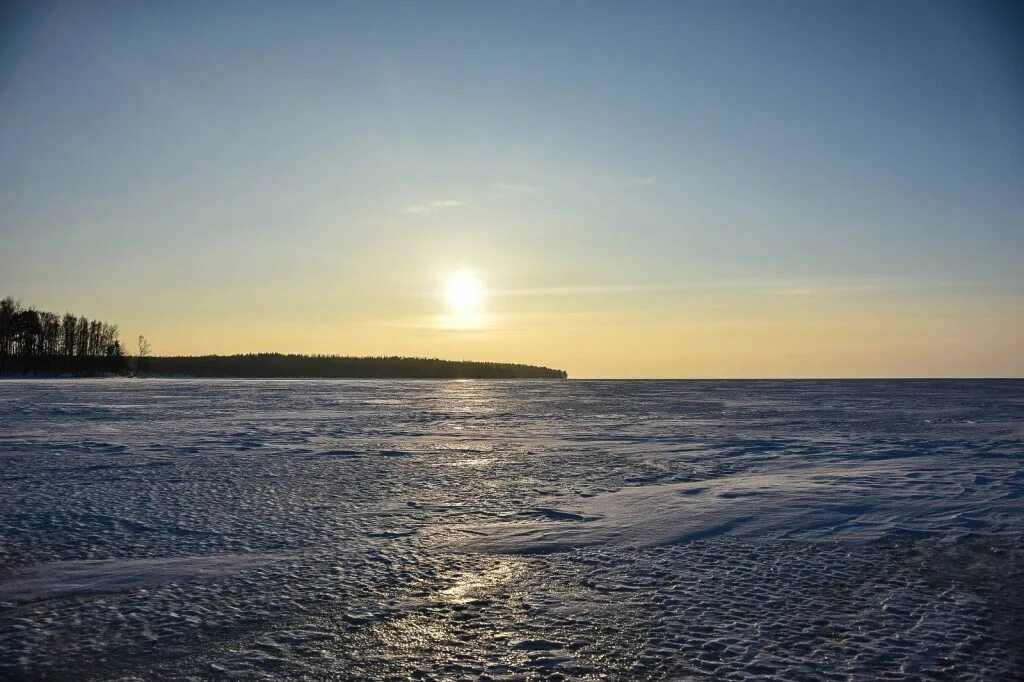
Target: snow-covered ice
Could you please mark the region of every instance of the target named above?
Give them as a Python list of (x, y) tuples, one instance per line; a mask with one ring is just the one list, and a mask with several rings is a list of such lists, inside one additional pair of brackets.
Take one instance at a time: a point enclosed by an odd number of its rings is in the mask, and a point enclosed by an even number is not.
[(0, 382), (0, 678), (106, 679), (150, 678), (531, 678), (1020, 679), (1024, 669), (1024, 381), (654, 382), (7, 380)]
[(120, 592), (185, 580), (199, 580), (228, 574), (269, 561), (267, 556), (248, 554), (221, 554), (193, 557), (170, 557), (139, 559), (120, 559), (49, 562), (11, 569), (0, 584), (0, 601), (35, 601), (89, 594)]

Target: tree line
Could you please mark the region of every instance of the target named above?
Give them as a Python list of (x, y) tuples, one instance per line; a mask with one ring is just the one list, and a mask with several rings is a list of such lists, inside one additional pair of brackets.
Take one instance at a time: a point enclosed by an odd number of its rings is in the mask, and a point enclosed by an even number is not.
[(0, 299), (0, 375), (52, 375), (71, 374), (77, 376), (127, 372), (127, 366), (116, 326), (100, 320), (92, 320), (72, 313), (58, 314), (24, 306), (12, 297)]
[(147, 373), (160, 376), (239, 378), (419, 378), (423, 379), (486, 378), (508, 379), (529, 378), (566, 378), (566, 371), (522, 364), (442, 360), (437, 358), (387, 357), (354, 357), (331, 355), (307, 355), (268, 353), (253, 354), (163, 357), (157, 356), (148, 359)]

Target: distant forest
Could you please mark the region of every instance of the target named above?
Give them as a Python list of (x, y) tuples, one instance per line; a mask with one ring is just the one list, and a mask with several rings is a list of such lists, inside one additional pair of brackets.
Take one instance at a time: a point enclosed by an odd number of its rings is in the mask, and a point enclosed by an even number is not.
[(0, 300), (0, 376), (83, 376), (128, 375), (224, 378), (490, 378), (508, 379), (529, 378), (567, 378), (565, 371), (530, 365), (401, 357), (351, 357), (331, 355), (303, 355), (268, 353), (222, 356), (147, 357), (149, 345), (139, 336), (139, 355), (129, 359), (118, 336), (118, 326), (69, 313), (61, 315), (23, 306), (11, 296)]
[(11, 296), (0, 300), (0, 375), (69, 375), (84, 376), (127, 372), (127, 367), (122, 346), (119, 340), (117, 326), (70, 313), (58, 314), (24, 307)]
[(147, 374), (162, 376), (261, 378), (489, 378), (511, 379), (532, 378), (567, 378), (565, 371), (543, 367), (519, 364), (461, 361), (403, 357), (351, 357), (328, 355), (303, 355), (268, 353), (259, 354), (162, 357), (147, 358)]

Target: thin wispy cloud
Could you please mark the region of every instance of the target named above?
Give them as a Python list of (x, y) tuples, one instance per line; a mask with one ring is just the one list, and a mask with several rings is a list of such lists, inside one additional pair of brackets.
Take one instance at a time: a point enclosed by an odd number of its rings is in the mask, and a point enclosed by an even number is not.
[(541, 191), (542, 187), (533, 185), (504, 182), (497, 182), (492, 185), (497, 189), (515, 193), (526, 194), (533, 194)]
[(431, 214), (446, 209), (464, 206), (465, 202), (447, 199), (448, 200), (434, 200), (421, 204), (410, 206), (402, 209), (402, 213), (409, 215), (418, 215)]
[(642, 176), (640, 177), (636, 177), (631, 180), (627, 185), (634, 186), (643, 186), (656, 184), (659, 180), (653, 176)]
[(661, 282), (583, 285), (495, 290), (489, 293), (496, 296), (566, 296), (672, 292), (740, 291), (769, 296), (820, 296), (893, 293), (903, 291), (927, 290), (974, 289), (987, 286), (988, 282), (974, 281), (922, 281), (900, 280), (851, 280), (845, 281), (807, 279), (803, 280), (740, 279), (734, 280), (675, 282)]
[(980, 281), (931, 281), (909, 280), (883, 280), (841, 281), (811, 281), (782, 283), (758, 289), (758, 293), (771, 296), (788, 296), (805, 297), (839, 295), (878, 294), (893, 294), (901, 292), (960, 289), (971, 290), (987, 286), (991, 283)]

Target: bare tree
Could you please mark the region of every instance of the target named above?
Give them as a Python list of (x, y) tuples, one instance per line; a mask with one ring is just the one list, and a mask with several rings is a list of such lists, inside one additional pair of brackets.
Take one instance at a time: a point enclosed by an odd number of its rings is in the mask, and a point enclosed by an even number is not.
[(135, 365), (135, 376), (139, 375), (145, 368), (145, 358), (149, 357), (151, 353), (151, 346), (147, 339), (142, 335), (138, 335), (138, 353)]

